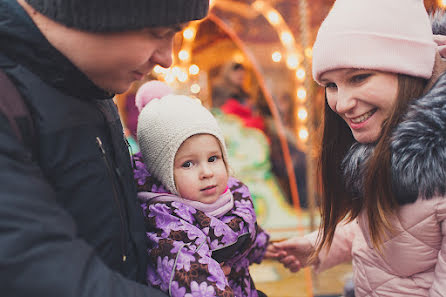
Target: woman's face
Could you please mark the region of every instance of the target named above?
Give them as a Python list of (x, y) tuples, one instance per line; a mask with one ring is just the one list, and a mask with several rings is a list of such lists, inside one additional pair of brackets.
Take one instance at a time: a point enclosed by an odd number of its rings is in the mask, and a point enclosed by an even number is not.
[(245, 70), (242, 68), (238, 68), (240, 69), (232, 70), (232, 72), (230, 74), (229, 78), (231, 82), (232, 83), (237, 86), (242, 86), (244, 81), (245, 75)]
[(380, 137), (383, 123), (389, 116), (396, 101), (398, 90), (398, 78), (397, 74), (372, 70), (354, 69), (336, 69), (324, 73), (321, 77), (321, 81), (326, 89), (326, 95), (328, 104), (333, 111), (343, 118), (350, 128), (355, 139), (361, 143), (370, 143), (375, 141)]

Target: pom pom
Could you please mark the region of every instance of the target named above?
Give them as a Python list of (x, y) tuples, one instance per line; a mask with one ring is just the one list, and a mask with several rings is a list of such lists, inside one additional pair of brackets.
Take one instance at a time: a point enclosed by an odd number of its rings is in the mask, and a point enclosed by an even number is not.
[(141, 85), (136, 94), (135, 101), (136, 106), (140, 112), (150, 101), (156, 98), (160, 99), (165, 96), (172, 93), (172, 89), (166, 84), (160, 81), (154, 80), (153, 81), (149, 81)]

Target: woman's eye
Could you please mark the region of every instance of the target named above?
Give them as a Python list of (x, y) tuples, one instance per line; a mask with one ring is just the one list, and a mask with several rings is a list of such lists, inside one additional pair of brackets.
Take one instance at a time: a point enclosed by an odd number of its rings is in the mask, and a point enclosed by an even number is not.
[(192, 162), (191, 161), (187, 161), (183, 163), (182, 166), (184, 168), (190, 168), (192, 166)]
[(351, 81), (354, 83), (358, 83), (363, 81), (369, 77), (371, 75), (369, 74), (359, 74), (361, 75), (356, 75), (351, 78)]
[(327, 83), (325, 86), (326, 89), (333, 89), (333, 90), (337, 88), (337, 85), (334, 83)]
[(216, 156), (211, 156), (208, 160), (208, 162), (214, 162), (219, 158)]

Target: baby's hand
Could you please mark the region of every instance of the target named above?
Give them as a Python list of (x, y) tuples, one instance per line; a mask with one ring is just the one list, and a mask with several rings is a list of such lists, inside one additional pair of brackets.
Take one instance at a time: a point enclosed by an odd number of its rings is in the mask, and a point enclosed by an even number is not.
[(281, 249), (277, 248), (274, 244), (273, 242), (269, 242), (267, 247), (266, 250), (264, 257), (265, 259), (269, 259), (278, 260), (281, 253), (280, 254)]
[(220, 263), (220, 265), (226, 277), (227, 276), (229, 275), (231, 271), (231, 267), (229, 265), (225, 265), (224, 261), (223, 263)]

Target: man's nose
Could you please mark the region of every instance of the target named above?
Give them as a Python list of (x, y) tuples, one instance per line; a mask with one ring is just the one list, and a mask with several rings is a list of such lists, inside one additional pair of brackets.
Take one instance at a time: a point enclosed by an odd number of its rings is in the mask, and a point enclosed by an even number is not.
[(152, 62), (159, 65), (164, 68), (169, 68), (172, 64), (173, 61), (172, 58), (173, 40), (169, 41), (165, 41), (156, 51), (153, 55), (152, 58)]

